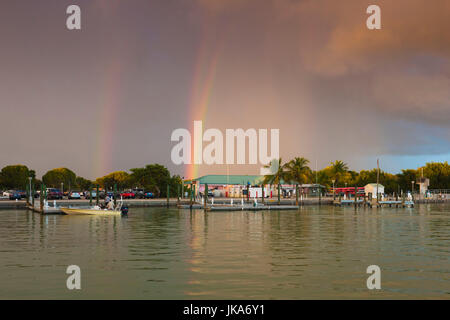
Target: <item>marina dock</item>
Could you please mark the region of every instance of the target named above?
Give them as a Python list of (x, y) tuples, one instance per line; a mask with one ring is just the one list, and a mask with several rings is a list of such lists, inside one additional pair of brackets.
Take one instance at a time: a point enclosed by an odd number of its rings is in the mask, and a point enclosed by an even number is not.
[(353, 205), (359, 207), (363, 206), (366, 207), (394, 207), (399, 208), (414, 207), (415, 203), (411, 200), (387, 200), (379, 201), (373, 200), (375, 201), (363, 200), (356, 200), (356, 204), (354, 199), (347, 199), (343, 200), (336, 200), (332, 203), (336, 206), (345, 206), (345, 205), (349, 206)]

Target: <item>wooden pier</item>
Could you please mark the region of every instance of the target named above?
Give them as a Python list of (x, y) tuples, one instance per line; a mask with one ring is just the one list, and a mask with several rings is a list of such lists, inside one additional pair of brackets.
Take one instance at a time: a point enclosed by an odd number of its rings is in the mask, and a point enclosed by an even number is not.
[(362, 200), (357, 200), (356, 205), (354, 199), (348, 199), (344, 200), (342, 199), (340, 200), (335, 200), (334, 203), (335, 206), (346, 206), (344, 205), (351, 206), (359, 207), (363, 206), (366, 207), (366, 206), (371, 208), (374, 207), (394, 207), (398, 208), (400, 207), (405, 208), (410, 207), (414, 207), (414, 201), (410, 200), (388, 200), (380, 201), (372, 200), (374, 201)]

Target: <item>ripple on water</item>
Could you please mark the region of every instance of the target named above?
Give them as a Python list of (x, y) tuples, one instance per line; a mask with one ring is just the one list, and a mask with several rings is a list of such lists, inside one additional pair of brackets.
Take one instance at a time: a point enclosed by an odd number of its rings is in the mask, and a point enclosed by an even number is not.
[[(268, 212), (233, 212), (205, 213), (199, 210), (190, 211), (161, 208), (132, 209), (128, 218), (42, 216), (19, 210), (0, 211), (0, 298), (58, 298), (71, 297), (65, 288), (65, 268), (71, 264), (78, 264), (82, 270), (84, 285), (80, 297), (89, 298), (181, 299), (186, 298), (239, 299), (366, 298), (448, 298), (450, 293), (450, 205), (427, 205), (408, 210), (389, 208), (380, 210), (326, 207), (303, 207), (298, 211)], [(382, 271), (382, 290), (375, 295), (366, 288), (366, 267), (372, 264), (378, 264)]]

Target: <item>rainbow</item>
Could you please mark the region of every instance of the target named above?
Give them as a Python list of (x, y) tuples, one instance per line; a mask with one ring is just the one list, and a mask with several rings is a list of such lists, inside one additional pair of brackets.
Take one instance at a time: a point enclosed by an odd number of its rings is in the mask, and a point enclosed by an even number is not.
[(112, 170), (112, 161), (111, 163), (114, 141), (114, 131), (117, 124), (117, 116), (119, 112), (120, 97), (119, 96), (121, 80), (122, 65), (119, 58), (117, 57), (110, 61), (106, 74), (104, 85), (100, 99), (97, 117), (99, 125), (96, 127), (97, 129), (96, 151), (94, 157), (94, 162), (95, 175), (100, 176), (106, 174)]
[[(96, 138), (95, 143), (95, 150), (92, 161), (94, 172), (94, 176), (101, 176), (108, 173), (112, 170), (112, 158), (114, 143), (114, 131), (117, 124), (117, 118), (120, 105), (120, 89), (123, 64), (121, 57), (117, 54), (111, 57), (106, 66), (105, 73), (102, 83), (101, 95), (97, 104), (97, 113), (95, 119), (97, 119), (96, 134), (93, 133)], [(92, 9), (102, 16), (105, 15), (114, 15), (117, 11), (120, 4), (119, 0), (97, 0), (91, 3)]]
[[(217, 69), (218, 61), (222, 46), (218, 45), (212, 53), (211, 55), (206, 48), (206, 42), (205, 40), (200, 48), (196, 64), (194, 70), (194, 78), (189, 107), (191, 116), (188, 118), (189, 122), (188, 127), (190, 128), (190, 132), (193, 133), (194, 131), (193, 125), (195, 120), (201, 120), (205, 123), (211, 96), (213, 91), (213, 87)], [(185, 179), (190, 179), (198, 177), (198, 173), (199, 165), (191, 164), (185, 166)], [(191, 140), (191, 150), (194, 150), (193, 139)]]

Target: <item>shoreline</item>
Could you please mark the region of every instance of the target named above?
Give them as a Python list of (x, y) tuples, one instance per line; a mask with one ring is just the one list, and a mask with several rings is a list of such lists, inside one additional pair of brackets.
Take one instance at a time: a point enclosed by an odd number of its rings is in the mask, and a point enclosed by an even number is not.
[[(189, 206), (189, 199), (182, 199), (179, 203), (177, 198), (170, 198), (169, 201), (166, 199), (126, 199), (122, 200), (131, 208), (148, 207), (178, 207), (178, 205)], [(0, 210), (17, 209), (29, 210), (25, 200), (2, 200), (0, 203)], [(334, 205), (333, 198), (323, 198), (319, 201), (316, 197), (311, 199), (307, 199), (299, 200), (298, 206), (309, 206)], [(66, 200), (48, 200), (50, 207), (53, 207), (53, 203), (55, 201), (58, 206), (85, 206), (89, 204), (89, 200), (82, 199), (80, 200)], [(241, 203), (241, 198), (215, 198), (214, 200), (214, 204), (221, 205), (229, 205), (232, 199), (234, 204), (237, 205)], [(433, 200), (424, 199), (414, 200), (415, 204), (429, 204), (450, 203), (450, 198), (445, 199)], [(288, 206), (290, 207), (295, 205), (295, 199), (280, 199), (280, 207), (284, 206)], [(265, 199), (265, 205), (278, 205), (278, 199)], [(249, 201), (244, 200), (245, 205), (253, 204), (255, 200), (251, 199)], [(193, 209), (202, 204), (197, 202), (193, 202)], [(261, 199), (257, 199), (259, 204), (262, 204)], [(39, 203), (39, 200), (35, 198), (35, 203)], [(94, 199), (92, 203), (96, 203)], [(212, 205), (210, 201), (208, 205)], [(104, 201), (101, 199), (100, 203)]]

